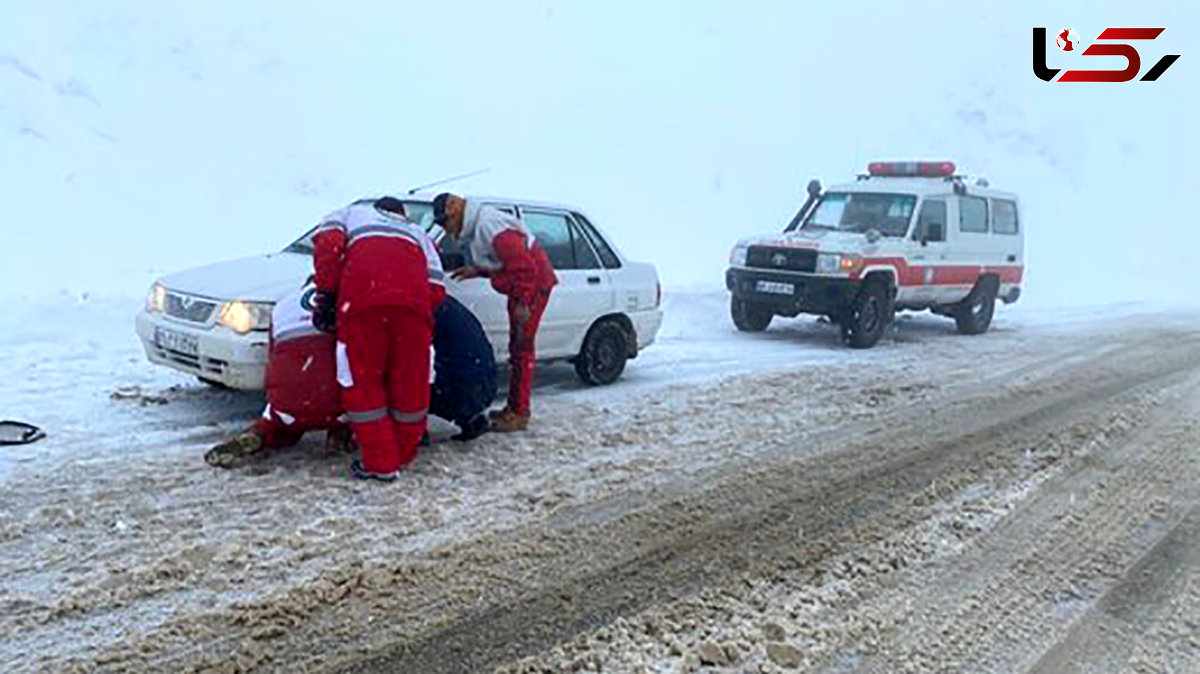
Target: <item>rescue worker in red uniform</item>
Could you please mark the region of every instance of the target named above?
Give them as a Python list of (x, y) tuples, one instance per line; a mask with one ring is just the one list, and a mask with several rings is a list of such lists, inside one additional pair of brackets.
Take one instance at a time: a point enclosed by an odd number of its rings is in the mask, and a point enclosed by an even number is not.
[(444, 275), (435, 245), (423, 229), (405, 219), (403, 203), (389, 196), (378, 200), (363, 200), (325, 216), (314, 235), (315, 296), (312, 325), (325, 332), (336, 332), (337, 381), (341, 385), (343, 410), (363, 455), (350, 466), (356, 478), (395, 481), (401, 468), (415, 458), (426, 424), (428, 410), (433, 313), (444, 297)]
[(557, 280), (548, 257), (521, 220), (496, 208), (449, 193), (441, 193), (433, 201), (434, 221), (448, 233), (468, 246), (473, 264), (455, 270), (450, 274), (457, 280), (488, 276), (494, 289), (508, 298), (510, 383), (507, 404), (504, 409), (491, 414), (491, 430), (503, 432), (522, 430), (527, 427), (531, 414), (530, 398), (536, 357), (535, 340), (541, 318)]
[(340, 422), (341, 409), (334, 354), (336, 338), (312, 326), (312, 301), (317, 289), (310, 283), (303, 288), (277, 302), (272, 312), (270, 344), (265, 384), (267, 403), (262, 415), (251, 428), (236, 437), (213, 448), (204, 457), (213, 466), (230, 467), (242, 458), (269, 449), (277, 449), (295, 446), (306, 431), (328, 430), (330, 444), (345, 449), (349, 444), (348, 429)]

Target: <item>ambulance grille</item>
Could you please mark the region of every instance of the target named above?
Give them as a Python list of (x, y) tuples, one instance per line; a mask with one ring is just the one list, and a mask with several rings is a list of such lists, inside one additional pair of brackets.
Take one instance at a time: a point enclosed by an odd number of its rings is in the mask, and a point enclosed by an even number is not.
[(168, 292), (166, 299), (165, 313), (169, 316), (182, 320), (197, 323), (207, 323), (218, 305), (212, 301), (180, 293)]
[(765, 246), (750, 246), (747, 251), (747, 267), (799, 272), (814, 272), (816, 268), (817, 251), (811, 249), (797, 248), (781, 248)]

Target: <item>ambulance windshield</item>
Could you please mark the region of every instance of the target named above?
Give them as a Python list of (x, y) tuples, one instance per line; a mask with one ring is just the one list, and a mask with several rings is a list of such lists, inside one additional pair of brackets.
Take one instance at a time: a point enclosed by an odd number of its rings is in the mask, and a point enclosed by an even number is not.
[(801, 229), (829, 229), (841, 231), (862, 233), (874, 229), (885, 236), (902, 237), (906, 235), (917, 198), (910, 194), (850, 192), (829, 192), (824, 195)]

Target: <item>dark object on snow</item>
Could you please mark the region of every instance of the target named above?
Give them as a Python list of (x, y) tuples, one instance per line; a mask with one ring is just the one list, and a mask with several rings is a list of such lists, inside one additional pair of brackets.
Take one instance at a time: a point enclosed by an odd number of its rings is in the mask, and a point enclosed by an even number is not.
[(0, 421), (0, 445), (19, 445), (32, 443), (47, 436), (41, 429), (29, 424), (16, 421)]

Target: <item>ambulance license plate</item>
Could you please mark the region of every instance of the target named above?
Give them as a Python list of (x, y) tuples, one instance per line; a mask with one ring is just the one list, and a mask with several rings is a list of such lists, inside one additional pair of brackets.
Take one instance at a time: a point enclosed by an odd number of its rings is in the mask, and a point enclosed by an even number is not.
[(759, 280), (756, 284), (756, 289), (758, 292), (783, 295), (795, 295), (795, 288), (794, 284), (778, 282)]
[(187, 355), (192, 356), (199, 356), (198, 341), (196, 337), (178, 332), (156, 327), (154, 334), (154, 342), (159, 347)]

